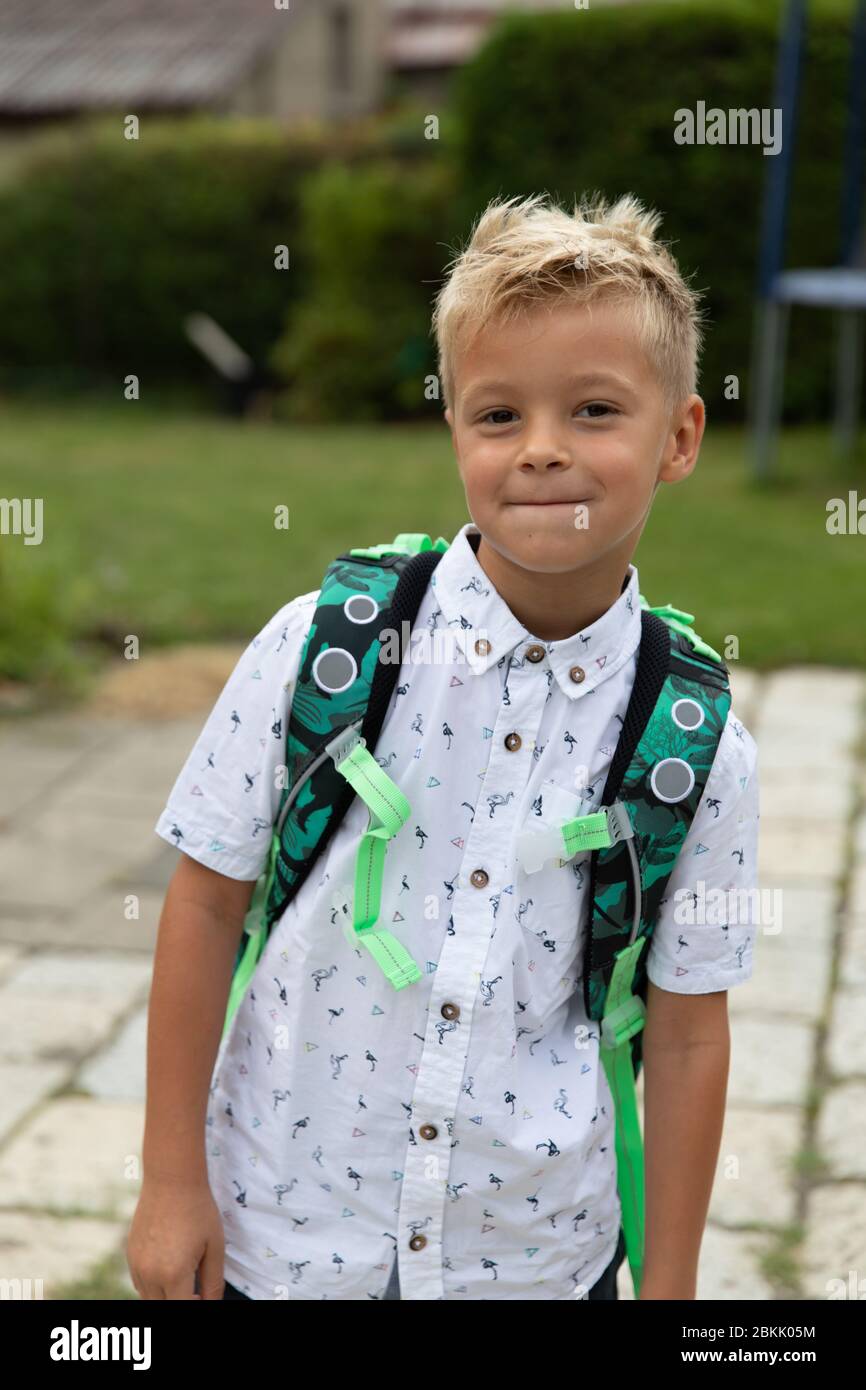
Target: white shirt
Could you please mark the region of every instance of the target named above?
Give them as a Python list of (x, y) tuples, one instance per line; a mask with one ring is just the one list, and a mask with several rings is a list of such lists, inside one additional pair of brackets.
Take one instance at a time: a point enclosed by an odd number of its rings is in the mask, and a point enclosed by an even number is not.
[[(581, 765), (591, 801), (599, 802), (633, 683), (641, 628), (638, 572), (632, 564), (619, 598), (597, 621), (565, 641), (541, 642), (517, 621), (477, 561), (465, 524), (440, 561), (424, 596), (374, 755), (411, 803), (411, 815), (387, 848), (379, 923), (402, 941), (422, 969), (422, 979), (396, 992), (364, 948), (350, 943), (355, 856), (369, 813), (358, 796), (303, 887), (278, 920), (215, 1063), (207, 1122), (207, 1169), (226, 1232), (225, 1278), (255, 1299), (380, 1299), (397, 1251), (403, 1300), (581, 1299), (613, 1258), (619, 1229), (614, 1107), (598, 1052), (598, 1024), (585, 1018), (581, 980), (589, 853), (527, 875), (515, 857), (515, 838), (525, 828), (559, 824), (578, 813)], [(285, 751), (286, 710), (319, 590), (291, 600), (272, 617), (240, 658), (175, 784), (155, 829), (194, 858), (235, 879), (254, 879), (265, 865)], [(753, 919), (684, 927), (674, 918), (676, 890), (756, 888), (758, 802), (755, 741), (731, 711), (701, 803), (675, 867), (647, 953), (649, 979), (679, 994), (727, 990), (752, 974)], [(482, 889), (469, 876), (480, 867), (490, 876)], [(474, 652), (480, 632), (491, 644), (486, 656)], [(541, 645), (543, 660), (526, 660), (527, 647)], [(419, 638), (436, 635), (425, 660)], [(568, 674), (576, 664), (586, 671), (580, 684)], [(517, 731), (521, 745), (510, 750), (504, 739)]]

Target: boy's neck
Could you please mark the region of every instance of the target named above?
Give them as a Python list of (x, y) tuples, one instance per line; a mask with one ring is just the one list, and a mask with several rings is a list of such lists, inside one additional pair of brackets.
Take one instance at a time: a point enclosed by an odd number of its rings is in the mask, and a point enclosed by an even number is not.
[(615, 554), (591, 569), (555, 574), (532, 572), (513, 564), (488, 545), (479, 533), (469, 532), (469, 538), (480, 565), (515, 618), (533, 635), (544, 641), (564, 641), (597, 621), (616, 601), (627, 583), (629, 561)]

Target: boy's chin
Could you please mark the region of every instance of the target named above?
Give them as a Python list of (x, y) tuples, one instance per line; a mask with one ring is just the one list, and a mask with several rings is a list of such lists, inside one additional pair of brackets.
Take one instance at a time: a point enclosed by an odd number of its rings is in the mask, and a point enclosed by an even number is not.
[(511, 562), (533, 572), (556, 574), (562, 573), (586, 566), (592, 559), (594, 551), (585, 532), (576, 531), (573, 526), (569, 528), (541, 524), (530, 531), (525, 528), (501, 538), (494, 546)]

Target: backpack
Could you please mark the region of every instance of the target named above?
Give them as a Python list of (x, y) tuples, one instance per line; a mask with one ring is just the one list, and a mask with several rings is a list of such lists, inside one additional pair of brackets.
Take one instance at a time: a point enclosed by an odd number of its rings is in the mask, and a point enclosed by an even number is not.
[[(528, 873), (549, 859), (590, 851), (589, 918), (583, 963), (585, 1017), (600, 1024), (599, 1048), (615, 1108), (617, 1177), (627, 1255), (636, 1297), (639, 1293), (644, 1251), (644, 1161), (636, 1094), (647, 994), (646, 952), (664, 892), (707, 782), (731, 702), (727, 665), (691, 628), (693, 616), (669, 605), (651, 609), (641, 594), (641, 634), (635, 681), (598, 810), (518, 840), (518, 851)], [(365, 946), (395, 989), (408, 987), (422, 974), (404, 945), (377, 923), (386, 846), (412, 812), (407, 800), (373, 756), (419, 607), (433, 571), (450, 542), (405, 532), (392, 542), (340, 554), (327, 569), (301, 656), (286, 731), (286, 778), (266, 866), (255, 886), (235, 960), (223, 1034), (224, 1040), (274, 925), (323, 852), (357, 794), (367, 805), (371, 815), (357, 852), (351, 943)]]

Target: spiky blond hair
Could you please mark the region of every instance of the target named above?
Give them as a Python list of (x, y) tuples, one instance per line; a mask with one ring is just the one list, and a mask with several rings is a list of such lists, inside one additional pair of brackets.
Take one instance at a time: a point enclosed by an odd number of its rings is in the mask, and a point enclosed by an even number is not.
[(654, 235), (662, 214), (646, 208), (630, 193), (611, 203), (596, 193), (575, 202), (572, 214), (551, 202), (546, 194), (492, 200), (476, 222), (469, 241), (447, 266), (447, 279), (435, 298), (431, 327), (437, 345), (439, 377), (445, 406), (454, 406), (455, 359), (477, 333), (494, 322), (510, 322), (526, 309), (566, 299), (588, 304), (603, 298), (630, 306), (637, 339), (657, 375), (669, 410), (696, 390), (702, 327), (698, 293), (687, 286), (671, 253)]

